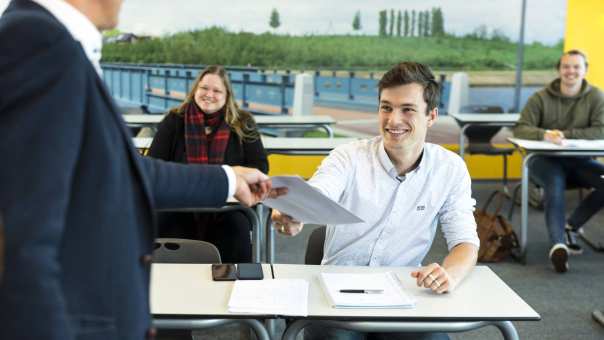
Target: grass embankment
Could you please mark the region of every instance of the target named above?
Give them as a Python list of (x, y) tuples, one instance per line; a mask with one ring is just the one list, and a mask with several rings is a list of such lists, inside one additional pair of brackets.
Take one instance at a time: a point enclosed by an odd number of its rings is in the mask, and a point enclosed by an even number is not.
[[(516, 45), (510, 41), (448, 36), (438, 37), (407, 37), (347, 36), (294, 36), (270, 34), (232, 33), (216, 27), (192, 32), (185, 32), (130, 44), (117, 43), (105, 45), (103, 51), (103, 62), (198, 64), (246, 65), (264, 68), (295, 69), (320, 69), (383, 70), (402, 60), (414, 60), (429, 64), (432, 68), (440, 70), (512, 70), (516, 62)], [(550, 46), (535, 43), (526, 46), (524, 68), (528, 70), (540, 70), (549, 68), (554, 65), (562, 50), (561, 44)]]

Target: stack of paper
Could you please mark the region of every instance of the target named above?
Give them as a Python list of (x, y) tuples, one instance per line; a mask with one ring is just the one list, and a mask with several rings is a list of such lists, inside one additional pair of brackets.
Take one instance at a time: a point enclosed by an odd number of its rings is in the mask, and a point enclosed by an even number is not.
[[(363, 273), (359, 274), (347, 273), (320, 273), (319, 279), (332, 307), (337, 308), (414, 308), (415, 302), (404, 290), (399, 280), (393, 272), (384, 272), (382, 273)], [(341, 291), (356, 291), (356, 293), (346, 293)], [(366, 293), (359, 292), (364, 290)]]
[(235, 313), (244, 313), (274, 315), (299, 316), (308, 316), (308, 281), (300, 279), (273, 279), (271, 280), (236, 280), (228, 303), (228, 311)]

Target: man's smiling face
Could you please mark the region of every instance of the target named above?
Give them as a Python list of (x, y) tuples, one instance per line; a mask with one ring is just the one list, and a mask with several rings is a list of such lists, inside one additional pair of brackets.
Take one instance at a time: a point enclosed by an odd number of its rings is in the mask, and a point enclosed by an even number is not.
[(432, 126), (437, 116), (437, 108), (427, 112), (427, 104), (424, 98), (423, 93), (424, 89), (420, 84), (414, 83), (407, 84), (383, 89), (380, 96), (379, 111), (379, 117), (380, 131), (383, 138), (386, 151), (391, 152), (398, 152), (406, 150), (411, 150), (416, 146), (423, 146), (426, 136), (428, 128)]

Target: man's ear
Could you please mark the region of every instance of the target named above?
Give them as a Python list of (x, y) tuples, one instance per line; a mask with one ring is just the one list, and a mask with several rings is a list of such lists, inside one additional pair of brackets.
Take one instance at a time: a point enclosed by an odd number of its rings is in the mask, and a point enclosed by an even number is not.
[(435, 108), (428, 112), (428, 127), (431, 127), (435, 122), (438, 116), (438, 107), (435, 107)]

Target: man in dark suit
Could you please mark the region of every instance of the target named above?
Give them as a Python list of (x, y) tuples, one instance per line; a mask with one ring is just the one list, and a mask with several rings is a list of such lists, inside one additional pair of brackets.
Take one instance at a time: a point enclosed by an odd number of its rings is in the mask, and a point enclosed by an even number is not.
[(255, 170), (233, 167), (181, 165), (141, 157), (134, 148), (120, 114), (99, 76), (100, 30), (115, 27), (121, 0), (13, 0), (0, 19), (0, 160), (0, 210), (4, 214), (5, 232), (5, 274), (0, 285), (0, 339), (142, 339), (155, 333), (150, 327), (148, 285), (154, 227), (154, 209), (168, 207), (219, 206), (232, 194), (244, 204), (255, 204), (269, 193), (269, 178)]

